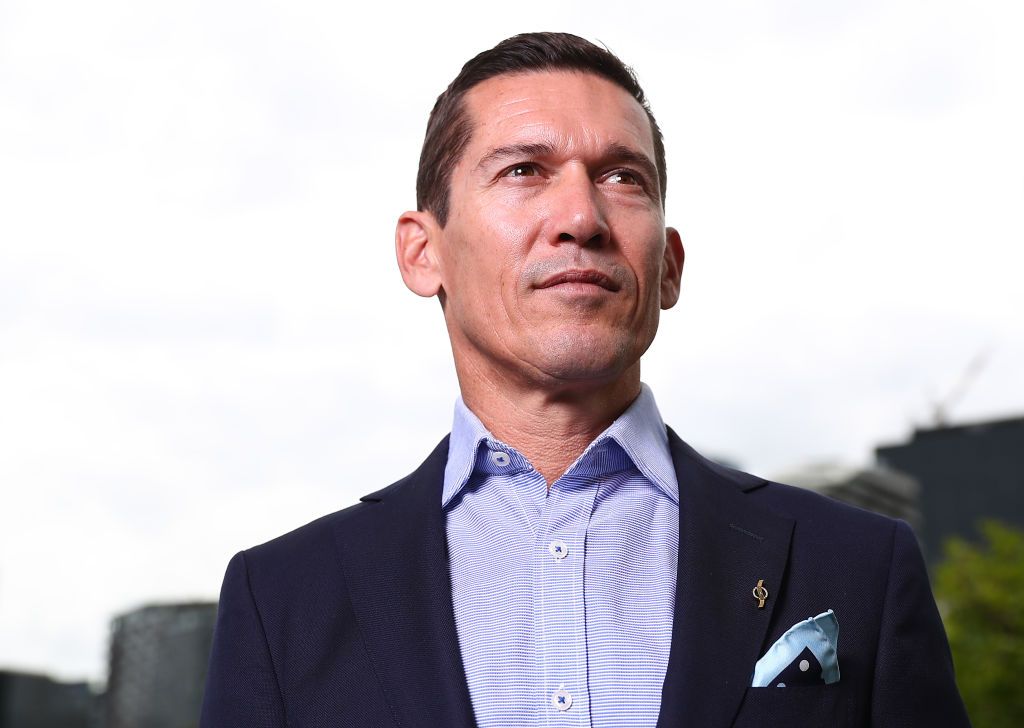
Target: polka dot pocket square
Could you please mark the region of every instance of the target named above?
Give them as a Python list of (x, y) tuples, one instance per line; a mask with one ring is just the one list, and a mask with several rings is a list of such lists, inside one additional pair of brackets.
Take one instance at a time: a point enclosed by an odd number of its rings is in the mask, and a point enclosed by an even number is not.
[(838, 634), (838, 623), (833, 611), (828, 611), (798, 623), (785, 632), (755, 665), (751, 687), (780, 687), (831, 684), (839, 681), (840, 675), (837, 656)]

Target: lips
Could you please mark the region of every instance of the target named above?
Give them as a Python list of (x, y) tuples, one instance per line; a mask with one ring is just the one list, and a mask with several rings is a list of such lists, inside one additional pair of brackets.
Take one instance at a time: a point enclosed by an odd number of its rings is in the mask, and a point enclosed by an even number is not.
[(589, 284), (598, 286), (612, 292), (619, 291), (619, 285), (609, 276), (596, 270), (588, 269), (584, 270), (567, 270), (559, 272), (541, 281), (535, 288), (543, 289), (565, 284)]

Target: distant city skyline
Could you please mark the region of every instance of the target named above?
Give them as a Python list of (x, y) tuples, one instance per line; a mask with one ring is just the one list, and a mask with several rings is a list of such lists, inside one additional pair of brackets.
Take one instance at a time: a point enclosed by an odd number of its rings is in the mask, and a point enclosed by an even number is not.
[[(315, 0), (273, 8), (224, 0), (203, 4), (11, 0), (0, 11), (0, 398), (0, 665), (73, 680), (104, 678), (109, 618), (145, 604), (215, 599), (230, 555), (337, 509), (405, 475), (448, 430), (457, 387), (439, 307), (404, 290), (393, 257), (394, 219), (414, 204), (415, 168), (428, 110), (466, 57), (517, 31), (564, 29), (604, 43), (635, 67), (666, 137), (669, 170), (667, 222), (680, 230), (688, 253), (680, 305), (666, 313), (643, 369), (666, 422), (699, 450), (765, 476), (819, 460), (867, 464), (876, 445), (900, 441), (948, 401), (951, 423), (1024, 414), (1024, 298), (1018, 282), (1024, 263), (1024, 47), (1018, 42), (1024, 7), (1008, 1), (922, 7), (911, 2), (724, 2), (622, 14), (620, 4), (521, 2), (514, 13), (467, 4), (361, 8), (357, 28), (349, 9)], [(980, 355), (986, 360), (961, 394), (959, 386)]]

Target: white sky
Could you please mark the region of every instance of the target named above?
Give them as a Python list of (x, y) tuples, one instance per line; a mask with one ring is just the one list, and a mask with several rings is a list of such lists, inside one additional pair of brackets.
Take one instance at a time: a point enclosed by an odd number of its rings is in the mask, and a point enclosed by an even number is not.
[(677, 7), (597, 2), (363, 4), (357, 11), (339, 2), (5, 0), (0, 12), (0, 665), (94, 679), (104, 676), (108, 618), (151, 601), (214, 597), (231, 554), (348, 504), (409, 472), (447, 431), (456, 388), (438, 305), (405, 291), (392, 256), (396, 214), (414, 205), (415, 165), (429, 107), (466, 58), (509, 35), (528, 30), (566, 30), (604, 42), (636, 68), (667, 138), (669, 170), (668, 221), (682, 231), (688, 254), (681, 305), (667, 314), (644, 369), (667, 422), (696, 447), (765, 475), (813, 460), (868, 461), (874, 444), (903, 439), (982, 351), (988, 364), (952, 411), (957, 421), (1024, 413), (1024, 297), (1019, 286), (1024, 260), (1024, 6), (1016, 2), (682, 2)]

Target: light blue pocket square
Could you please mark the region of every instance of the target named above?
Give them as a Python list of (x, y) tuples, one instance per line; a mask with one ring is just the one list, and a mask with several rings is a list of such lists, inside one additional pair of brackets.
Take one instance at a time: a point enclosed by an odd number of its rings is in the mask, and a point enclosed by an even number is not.
[(831, 609), (821, 614), (798, 623), (785, 632), (755, 665), (751, 687), (782, 687), (798, 685), (829, 684), (838, 682), (840, 678), (837, 651), (839, 627), (836, 617)]

